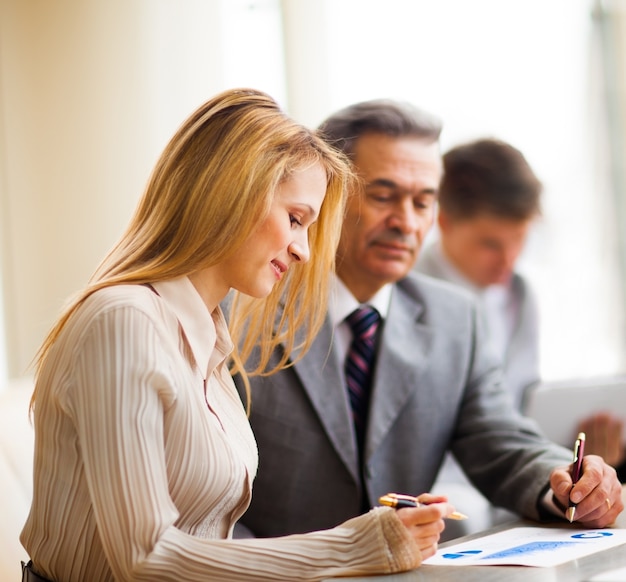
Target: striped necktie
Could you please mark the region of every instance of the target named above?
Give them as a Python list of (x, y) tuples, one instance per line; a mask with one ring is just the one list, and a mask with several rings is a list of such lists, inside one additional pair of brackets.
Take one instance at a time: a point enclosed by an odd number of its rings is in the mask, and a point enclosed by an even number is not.
[(379, 314), (373, 307), (365, 306), (355, 310), (345, 320), (350, 325), (353, 335), (353, 339), (346, 359), (345, 370), (348, 393), (351, 406), (358, 446), (361, 453), (363, 446), (368, 412), (372, 370), (373, 366), (376, 343), (376, 332), (381, 319)]

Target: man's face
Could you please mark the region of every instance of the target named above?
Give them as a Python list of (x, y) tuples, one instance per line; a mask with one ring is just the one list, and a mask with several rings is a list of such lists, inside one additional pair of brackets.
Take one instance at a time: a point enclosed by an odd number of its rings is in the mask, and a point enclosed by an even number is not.
[(471, 218), (461, 219), (448, 217), (440, 208), (439, 219), (442, 245), (446, 255), (459, 271), (475, 285), (482, 288), (494, 284), (506, 284), (510, 279), (516, 262), (523, 248), (532, 219), (513, 220), (488, 214), (481, 214)]
[(337, 255), (337, 274), (359, 301), (368, 301), (384, 284), (396, 282), (406, 276), (413, 266), (425, 237), (433, 222), (436, 199), (442, 168), (439, 145), (413, 137), (396, 138), (380, 134), (368, 134), (357, 139), (353, 161), (357, 172), (363, 180), (363, 191), (353, 193), (349, 199)]

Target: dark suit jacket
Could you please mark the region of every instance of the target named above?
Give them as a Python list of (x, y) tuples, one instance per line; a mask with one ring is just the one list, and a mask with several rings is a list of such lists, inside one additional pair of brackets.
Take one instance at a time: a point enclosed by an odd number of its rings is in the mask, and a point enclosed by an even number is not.
[(553, 467), (571, 463), (571, 452), (545, 441), (532, 421), (518, 415), (501, 383), (501, 370), (484, 350), (474, 302), (468, 295), (450, 285), (422, 275), (410, 276), (394, 286), (389, 310), (380, 338), (366, 439), (363, 484), (360, 476), (343, 370), (333, 348), (332, 331), (328, 322), (305, 357), (292, 367), (270, 377), (253, 377), (251, 422), (259, 447), (259, 469), (253, 488), (252, 505), (240, 521), (257, 536), (274, 536), (331, 527), (360, 513), (364, 501), (373, 507), (380, 495), (390, 492), (417, 494), (430, 490), (447, 450), (451, 449), (472, 481), (491, 501), (533, 518), (538, 518), (537, 502)]

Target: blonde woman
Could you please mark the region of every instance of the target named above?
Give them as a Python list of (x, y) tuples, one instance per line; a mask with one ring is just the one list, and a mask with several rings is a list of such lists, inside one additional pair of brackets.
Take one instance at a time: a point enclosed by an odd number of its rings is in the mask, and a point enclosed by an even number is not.
[[(252, 349), (260, 345), (262, 357), (253, 374), (272, 373), (287, 363), (269, 366), (269, 356), (277, 345), (306, 350), (326, 311), (321, 289), (326, 289), (343, 217), (344, 194), (353, 179), (343, 158), (311, 132), (288, 118), (268, 95), (249, 89), (226, 91), (201, 106), (179, 129), (161, 156), (126, 233), (100, 265), (88, 286), (72, 301), (41, 347), (32, 403), (36, 436), (33, 504), (20, 539), (32, 560), (24, 569), (24, 580), (78, 581), (317, 580), (327, 577), (394, 572), (414, 568), (435, 551), (443, 519), (454, 509), (439, 498), (424, 496), (425, 501), (440, 501), (426, 507), (398, 510), (379, 508), (330, 530), (272, 539), (232, 540), (233, 525), (249, 504), (257, 463), (257, 450), (244, 408), (232, 383), (229, 366), (239, 369)], [(219, 305), (231, 289), (235, 291), (230, 335)], [(294, 339), (299, 328), (308, 330), (303, 341)]]

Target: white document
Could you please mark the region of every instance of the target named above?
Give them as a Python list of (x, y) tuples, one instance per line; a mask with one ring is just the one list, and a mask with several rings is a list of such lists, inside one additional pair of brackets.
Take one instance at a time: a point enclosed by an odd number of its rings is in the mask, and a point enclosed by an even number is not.
[(542, 567), (550, 567), (626, 543), (626, 529), (609, 529), (589, 530), (569, 528), (521, 527), (510, 529), (462, 543), (439, 549), (436, 555), (422, 562), (429, 565), (461, 566), (476, 565), (518, 565)]
[(598, 574), (589, 579), (589, 582), (623, 582), (626, 578), (626, 568), (621, 568), (612, 570)]

